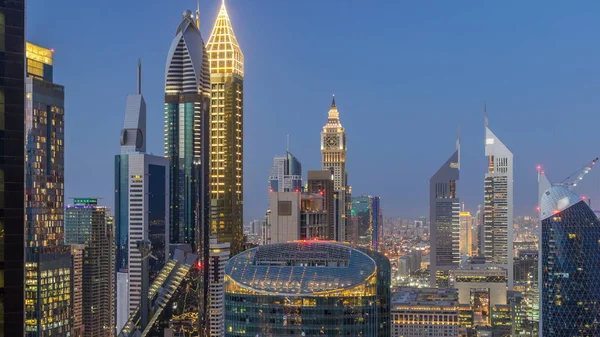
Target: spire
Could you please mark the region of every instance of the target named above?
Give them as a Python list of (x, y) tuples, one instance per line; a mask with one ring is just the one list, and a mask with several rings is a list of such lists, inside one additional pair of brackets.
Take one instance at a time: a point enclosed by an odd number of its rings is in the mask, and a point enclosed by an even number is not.
[(141, 62), (141, 58), (138, 59), (137, 72), (137, 94), (141, 94), (142, 84), (142, 77)]
[(196, 25), (198, 30), (200, 30), (200, 0), (197, 0), (196, 18)]
[(484, 101), (483, 109), (484, 119), (484, 126), (487, 127), (488, 125), (488, 119), (487, 114), (486, 101)]
[(286, 148), (286, 152), (289, 152), (290, 144), (290, 137), (288, 133), (287, 135), (287, 139)]
[(334, 93), (333, 95), (331, 107), (332, 108), (336, 108), (335, 95)]
[(458, 126), (458, 134), (456, 144), (456, 149), (458, 153), (458, 161), (457, 163), (460, 170), (460, 123)]
[(211, 73), (232, 73), (243, 76), (244, 70), (244, 57), (234, 32), (224, 1), (222, 1), (221, 7), (206, 47), (210, 62), (210, 67)]

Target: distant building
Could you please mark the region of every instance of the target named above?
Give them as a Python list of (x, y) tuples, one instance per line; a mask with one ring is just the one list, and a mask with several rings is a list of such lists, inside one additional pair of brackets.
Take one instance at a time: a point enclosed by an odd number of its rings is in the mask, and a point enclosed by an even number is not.
[(358, 241), (356, 244), (363, 247), (367, 247), (374, 250), (378, 250), (380, 241), (383, 236), (383, 217), (379, 197), (375, 196), (364, 195), (362, 196), (352, 197), (352, 216), (355, 217), (357, 224), (357, 232)]
[(272, 192), (270, 200), (270, 213), (268, 217), (268, 222), (270, 229), (270, 240), (265, 243), (284, 243), (290, 241), (298, 240), (300, 237), (300, 212), (301, 192)]
[(71, 244), (72, 270), (72, 291), (71, 295), (72, 311), (71, 334), (72, 337), (84, 337), (83, 312), (83, 256), (85, 245), (77, 244)]
[(210, 253), (209, 274), (209, 303), (208, 326), (209, 337), (219, 337), (223, 336), (225, 331), (224, 312), (224, 297), (225, 289), (224, 285), (225, 269), (226, 264), (229, 259), (230, 251), (230, 245), (228, 242), (218, 243), (216, 238), (210, 238)]
[(73, 205), (66, 206), (65, 213), (65, 240), (67, 244), (81, 244), (85, 246), (83, 253), (83, 270), (82, 274), (83, 280), (83, 314), (84, 336), (103, 336), (110, 337), (115, 335), (115, 280), (114, 265), (115, 261), (114, 224), (106, 207), (97, 205), (97, 199), (91, 198), (75, 198)]
[(458, 336), (461, 323), (459, 317), (461, 312), (458, 300), (458, 294), (455, 289), (447, 288), (420, 288), (404, 287), (393, 293), (391, 297), (391, 337), (418, 337), (441, 336)]
[(27, 77), (25, 81), (25, 130), (26, 140), (25, 163), (25, 228), (26, 232), (25, 295), (25, 337), (51, 336), (68, 336), (71, 331), (72, 304), (70, 298), (72, 291), (72, 265), (70, 248), (64, 244), (64, 145), (65, 137), (64, 86), (52, 83), (53, 73), (53, 54), (52, 50), (26, 42)]
[(390, 337), (390, 263), (382, 254), (363, 248), (352, 249), (349, 245), (334, 242), (312, 241), (299, 241), (290, 243), (266, 245), (254, 248), (233, 257), (226, 266), (225, 321), (225, 337), (285, 336), (341, 335)]
[(323, 211), (327, 213), (327, 236), (329, 240), (335, 240), (335, 235), (336, 227), (340, 224), (336, 224), (335, 205), (334, 181), (332, 172), (328, 170), (315, 170), (307, 172), (307, 193), (316, 194), (321, 194), (324, 198)]
[(460, 234), (460, 238), (459, 251), (461, 256), (468, 256), (471, 254), (472, 238), (472, 231), (471, 227), (472, 225), (472, 221), (471, 212), (459, 212)]
[(328, 213), (325, 209), (325, 197), (318, 193), (301, 193), (300, 220), (300, 235), (299, 239), (317, 239), (328, 240), (328, 232), (327, 219)]
[(302, 166), (299, 160), (292, 154), (288, 150), (284, 156), (275, 156), (273, 160), (273, 165), (270, 170), (268, 181), (268, 189), (269, 193), (276, 192), (298, 192), (302, 190)]
[(430, 196), (429, 204), (430, 208), (430, 281), (431, 287), (449, 287), (448, 279), (449, 271), (457, 268), (460, 261), (459, 243), (460, 239), (460, 225), (459, 220), (460, 204), (457, 192), (457, 181), (459, 180), (460, 168), (460, 143), (457, 139), (456, 150), (437, 172), (432, 176), (429, 182)]

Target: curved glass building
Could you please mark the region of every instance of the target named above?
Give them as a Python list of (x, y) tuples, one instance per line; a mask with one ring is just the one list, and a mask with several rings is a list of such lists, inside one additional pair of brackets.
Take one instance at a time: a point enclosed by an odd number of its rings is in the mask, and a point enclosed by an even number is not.
[(587, 204), (565, 186), (553, 186), (543, 193), (541, 199), (541, 228), (540, 279), (543, 288), (540, 292), (540, 336), (597, 336), (600, 330), (600, 323), (598, 319), (600, 312), (600, 223), (597, 217)]
[(235, 337), (250, 336), (390, 336), (390, 264), (388, 259), (380, 253), (336, 242), (322, 241), (296, 241), (286, 243), (267, 245), (248, 250), (232, 258), (226, 266), (225, 287), (225, 336)]

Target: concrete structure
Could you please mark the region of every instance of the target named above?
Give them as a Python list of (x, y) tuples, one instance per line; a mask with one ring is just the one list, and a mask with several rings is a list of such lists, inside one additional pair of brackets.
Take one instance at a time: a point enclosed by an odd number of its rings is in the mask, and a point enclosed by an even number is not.
[(77, 244), (72, 244), (71, 246), (72, 268), (72, 291), (71, 295), (72, 311), (71, 334), (72, 337), (84, 337), (83, 312), (83, 256), (85, 245)]
[[(137, 93), (127, 95), (124, 126), (120, 135), (121, 154), (115, 156), (115, 244), (117, 248), (115, 270), (117, 277), (117, 331), (121, 330), (126, 320), (139, 304), (141, 296), (141, 287), (144, 277), (150, 283), (161, 269), (168, 258), (169, 230), (169, 162), (167, 158), (145, 154), (147, 136), (146, 127), (146, 105), (141, 90), (142, 82), (141, 61), (138, 61)], [(149, 274), (142, 273), (142, 257), (136, 245), (139, 240), (150, 240), (152, 247), (152, 258), (149, 262)]]
[(283, 243), (300, 239), (300, 219), (301, 192), (275, 192), (271, 194), (270, 214), (267, 221), (270, 226), (270, 241), (265, 243)]
[(300, 218), (300, 235), (298, 239), (315, 239), (328, 240), (328, 230), (327, 221), (328, 213), (325, 209), (325, 198), (323, 195), (316, 193), (301, 193)]
[(485, 120), (485, 154), (487, 158), (487, 169), (484, 182), (483, 251), (487, 263), (496, 264), (507, 270), (508, 275), (507, 282), (510, 291), (513, 286), (513, 162), (513, 154), (489, 128), (486, 115)]
[(307, 192), (313, 194), (321, 194), (324, 198), (323, 211), (327, 212), (327, 225), (328, 229), (327, 236), (330, 240), (335, 240), (335, 231), (336, 225), (335, 218), (336, 218), (334, 210), (335, 210), (334, 202), (335, 200), (333, 175), (330, 170), (313, 170), (307, 172)]
[(405, 287), (399, 289), (391, 295), (391, 337), (418, 337), (441, 336), (458, 336), (461, 322), (459, 318), (460, 312), (457, 290), (448, 288), (417, 288)]
[(317, 241), (299, 241), (290, 243), (266, 245), (251, 249), (233, 257), (226, 266), (226, 283), (225, 304), (226, 308), (225, 337), (281, 336), (345, 335), (350, 336), (390, 336), (390, 264), (386, 257), (376, 252), (362, 248), (354, 249), (343, 243)]
[(244, 242), (243, 231), (243, 127), (244, 57), (235, 35), (224, 1), (223, 2), (206, 47), (210, 65), (211, 102), (210, 113), (210, 223), (212, 235), (216, 235), (219, 242), (228, 242), (231, 246), (231, 253), (236, 254), (242, 251)]
[(83, 285), (83, 315), (84, 337), (93, 337), (97, 336), (110, 337), (115, 335), (115, 281), (114, 266), (115, 262), (114, 227), (113, 219), (109, 216), (107, 207), (97, 205), (97, 199), (91, 198), (75, 198), (73, 205), (66, 206), (65, 213), (65, 240), (67, 244), (84, 244), (82, 281)]
[(459, 244), (459, 235), (460, 231), (459, 220), (460, 203), (457, 193), (457, 181), (459, 180), (460, 162), (460, 142), (458, 139), (456, 145), (456, 150), (444, 164), (431, 178), (429, 182), (430, 188), (430, 255), (431, 259), (430, 264), (430, 279), (431, 287), (448, 287), (448, 272), (457, 268), (460, 261)]
[(65, 138), (64, 109), (64, 87), (52, 82), (53, 74), (53, 51), (27, 42), (26, 47), (27, 79), (25, 81), (26, 87), (25, 126), (26, 137), (25, 200), (26, 253), (25, 326), (27, 337), (33, 337), (49, 335), (58, 336), (68, 336), (71, 331), (72, 302), (69, 296), (72, 292), (71, 249), (64, 244), (63, 218), (64, 214), (64, 142)]
[(269, 193), (274, 192), (297, 192), (302, 190), (302, 166), (299, 160), (292, 154), (288, 150), (284, 156), (275, 156), (273, 159), (273, 165), (269, 171), (268, 186), (267, 186)]
[(229, 242), (222, 243), (218, 243), (215, 237), (210, 239), (209, 288), (209, 296), (208, 336), (213, 337), (223, 337), (225, 332), (224, 311), (224, 299), (225, 289), (224, 285), (225, 267), (230, 255)]

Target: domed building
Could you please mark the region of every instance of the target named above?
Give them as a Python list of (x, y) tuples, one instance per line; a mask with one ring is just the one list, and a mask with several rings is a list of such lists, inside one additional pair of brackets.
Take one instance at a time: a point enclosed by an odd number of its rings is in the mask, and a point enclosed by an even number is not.
[(390, 336), (390, 264), (388, 259), (382, 254), (362, 248), (354, 248), (344, 243), (324, 241), (296, 241), (257, 247), (234, 256), (227, 264), (225, 270), (225, 337), (284, 336)]

